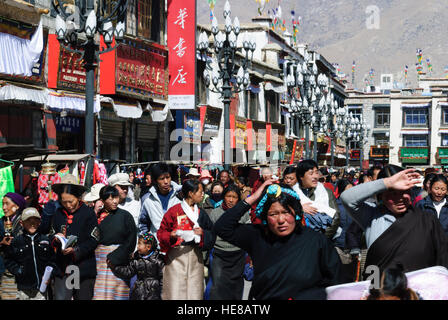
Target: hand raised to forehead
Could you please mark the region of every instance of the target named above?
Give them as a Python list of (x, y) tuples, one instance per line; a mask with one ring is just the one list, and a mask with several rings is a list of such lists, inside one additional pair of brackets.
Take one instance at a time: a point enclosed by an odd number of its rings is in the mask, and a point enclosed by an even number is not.
[(384, 179), (385, 184), (388, 189), (401, 190), (405, 191), (411, 188), (420, 182), (420, 177), (421, 177), (419, 173), (415, 172), (415, 169), (406, 169), (390, 177)]

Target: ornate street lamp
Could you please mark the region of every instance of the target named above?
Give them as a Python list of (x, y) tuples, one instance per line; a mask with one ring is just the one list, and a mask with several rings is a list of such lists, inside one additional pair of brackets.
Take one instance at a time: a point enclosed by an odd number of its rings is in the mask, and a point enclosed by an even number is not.
[(368, 138), (370, 130), (370, 124), (369, 126), (360, 114), (360, 118), (357, 122), (357, 140), (360, 146), (360, 170), (362, 170), (363, 166), (363, 157), (364, 145), (368, 142)]
[(326, 96), (329, 90), (329, 81), (327, 76), (323, 74), (319, 74), (317, 77), (317, 87), (314, 92), (312, 97), (313, 111), (312, 121), (313, 127), (313, 140), (314, 138), (313, 149), (314, 161), (318, 164), (317, 139), (318, 133), (325, 133), (328, 129), (328, 119), (327, 115), (328, 111), (327, 109), (328, 105), (327, 103)]
[(328, 112), (328, 131), (327, 131), (331, 140), (331, 147), (330, 145), (331, 153), (331, 168), (334, 168), (334, 146), (336, 139), (340, 123), (341, 124), (342, 120), (339, 116), (339, 111), (340, 109), (337, 102), (334, 97), (333, 93), (329, 94), (331, 95), (327, 95), (327, 104), (329, 105)]
[[(109, 52), (115, 49), (117, 45), (111, 46), (114, 37), (117, 42), (122, 41), (124, 35), (125, 27), (124, 23), (125, 19), (127, 4), (127, 0), (108, 1), (104, 0), (75, 0), (75, 6), (69, 1), (65, 2), (62, 0), (52, 0), (52, 6), (57, 14), (55, 22), (57, 38), (63, 48), (72, 53), (80, 54), (83, 65), (86, 71), (86, 87), (85, 85), (86, 99), (85, 134), (85, 152), (89, 154), (93, 154), (94, 148), (94, 117), (93, 112), (95, 85), (95, 81), (94, 72), (100, 60), (99, 58), (100, 54)], [(91, 158), (86, 175), (86, 185), (90, 186), (92, 181), (93, 159)], [(101, 49), (96, 40), (96, 35), (102, 35), (107, 48)], [(81, 42), (77, 38), (82, 38)], [(113, 25), (115, 21), (115, 29)]]
[(226, 1), (223, 14), (225, 21), (224, 32), (219, 30), (217, 17), (213, 17), (211, 31), (214, 37), (214, 41), (213, 48), (209, 41), (207, 33), (203, 32), (200, 34), (197, 48), (200, 52), (202, 56), (206, 56), (210, 48), (214, 50), (217, 64), (217, 68), (213, 67), (211, 59), (206, 59), (206, 67), (204, 71), (204, 79), (207, 86), (213, 92), (220, 94), (223, 100), (224, 108), (224, 127), (225, 131), (224, 140), (224, 166), (227, 170), (231, 164), (230, 135), (230, 113), (229, 115), (230, 102), (233, 95), (240, 92), (249, 85), (250, 80), (248, 70), (249, 64), (252, 59), (256, 46), (255, 40), (246, 32), (242, 35), (242, 47), (245, 53), (245, 57), (241, 59), (238, 66), (236, 54), (240, 49), (237, 44), (240, 31), (240, 23), (236, 16), (233, 23), (230, 17), (231, 13), (230, 3)]
[(316, 80), (317, 72), (318, 72), (316, 64), (312, 61), (309, 52), (305, 51), (303, 62), (292, 62), (289, 67), (289, 73), (286, 78), (286, 82), (288, 90), (288, 94), (291, 100), (291, 110), (296, 118), (300, 119), (305, 128), (305, 155), (307, 159), (310, 158), (309, 139), (309, 130), (312, 123), (312, 116), (313, 114), (312, 109), (316, 99), (314, 91), (317, 86)]
[(356, 126), (356, 121), (352, 114), (349, 114), (347, 106), (344, 108), (340, 108), (338, 113), (341, 120), (339, 121), (338, 128), (339, 129), (337, 135), (340, 138), (345, 138), (346, 144), (346, 167), (348, 170), (349, 164), (349, 151), (350, 141), (354, 140), (356, 136), (355, 132)]

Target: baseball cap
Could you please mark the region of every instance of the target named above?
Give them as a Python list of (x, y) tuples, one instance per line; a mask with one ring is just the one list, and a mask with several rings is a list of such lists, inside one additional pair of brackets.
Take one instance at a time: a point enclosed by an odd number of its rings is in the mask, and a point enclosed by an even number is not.
[(26, 221), (28, 219), (32, 217), (35, 217), (41, 219), (41, 217), (39, 213), (36, 208), (30, 207), (25, 209), (24, 209), (22, 213), (21, 218), (22, 221)]
[(118, 185), (121, 186), (132, 186), (132, 183), (129, 182), (129, 175), (126, 173), (118, 173), (111, 175), (108, 180), (108, 183), (112, 186)]

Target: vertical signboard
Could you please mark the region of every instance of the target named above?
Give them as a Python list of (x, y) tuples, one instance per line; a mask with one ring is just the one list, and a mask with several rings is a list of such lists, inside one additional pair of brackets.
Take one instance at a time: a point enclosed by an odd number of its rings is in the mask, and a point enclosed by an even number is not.
[(167, 31), (168, 35), (167, 39), (167, 43), (169, 50), (169, 55), (168, 59), (169, 67), (168, 103), (170, 109), (195, 109), (195, 78), (196, 72), (195, 68), (196, 58), (196, 0), (168, 0)]

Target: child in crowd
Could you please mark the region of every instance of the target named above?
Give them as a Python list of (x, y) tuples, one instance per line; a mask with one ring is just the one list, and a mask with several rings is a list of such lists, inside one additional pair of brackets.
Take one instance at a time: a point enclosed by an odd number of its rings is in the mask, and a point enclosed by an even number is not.
[(39, 290), (46, 266), (50, 266), (56, 269), (55, 260), (55, 254), (51, 247), (48, 236), (41, 234), (37, 230), (41, 222), (40, 215), (36, 209), (31, 207), (23, 210), (20, 223), (23, 228), (23, 233), (13, 239), (10, 246), (6, 249), (5, 258), (5, 266), (15, 277), (18, 290), (18, 298), (21, 300), (45, 300), (45, 296)]
[(130, 300), (160, 300), (161, 296), (162, 282), (164, 262), (157, 248), (158, 244), (156, 238), (148, 232), (139, 235), (137, 249), (132, 260), (125, 266), (110, 266), (115, 276), (125, 279), (129, 279), (136, 275), (137, 275), (137, 279), (131, 291)]

